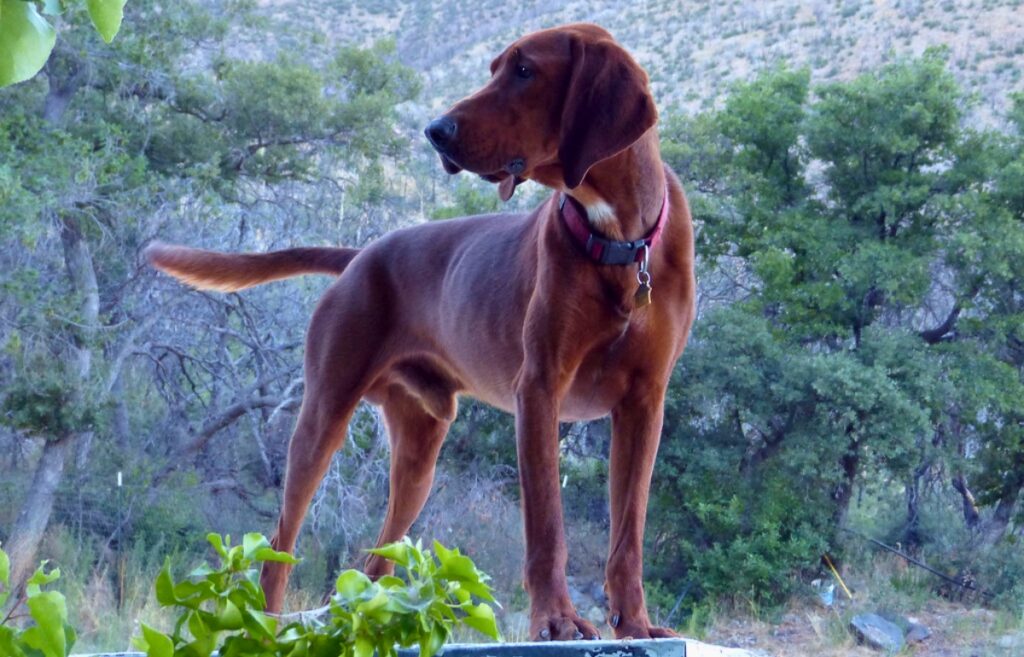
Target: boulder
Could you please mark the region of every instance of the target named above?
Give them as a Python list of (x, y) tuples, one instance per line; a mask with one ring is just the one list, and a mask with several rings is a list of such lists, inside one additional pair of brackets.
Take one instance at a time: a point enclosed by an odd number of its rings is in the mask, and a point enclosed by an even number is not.
[(996, 642), (999, 647), (1010, 650), (1024, 650), (1024, 632), (1002, 635)]
[(918, 622), (911, 620), (904, 637), (907, 643), (918, 643), (930, 637), (931, 633), (930, 629), (926, 626)]
[(855, 616), (851, 621), (850, 626), (855, 635), (859, 640), (873, 648), (885, 651), (893, 655), (904, 647), (904, 638), (903, 631), (896, 625), (876, 614), (867, 613)]

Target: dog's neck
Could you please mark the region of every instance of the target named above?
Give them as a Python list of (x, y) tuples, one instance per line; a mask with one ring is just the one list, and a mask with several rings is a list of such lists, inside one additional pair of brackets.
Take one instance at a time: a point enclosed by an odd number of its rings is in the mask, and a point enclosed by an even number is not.
[(647, 236), (654, 227), (660, 213), (664, 197), (666, 178), (661, 158), (656, 128), (651, 128), (637, 142), (618, 154), (594, 165), (588, 172), (583, 182), (568, 193), (586, 208), (590, 223), (595, 230), (611, 239), (620, 240), (635, 240)]

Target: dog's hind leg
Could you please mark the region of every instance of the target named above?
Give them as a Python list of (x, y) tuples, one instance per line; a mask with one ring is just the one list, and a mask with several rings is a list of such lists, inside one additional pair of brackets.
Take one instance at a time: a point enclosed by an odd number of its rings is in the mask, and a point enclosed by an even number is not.
[[(438, 454), (455, 412), (455, 396), (448, 390), (434, 390), (433, 401), (447, 399), (447, 404), (432, 404), (441, 408), (427, 408), (420, 397), (414, 396), (403, 386), (395, 384), (389, 387), (383, 406), (383, 411), (391, 445), (390, 486), (387, 514), (377, 541), (378, 546), (401, 539), (408, 531), (424, 506), (431, 488)], [(365, 572), (374, 579), (393, 572), (394, 563), (372, 554), (366, 561)]]
[[(289, 445), (282, 507), (276, 531), (271, 541), (275, 549), (292, 553), (308, 507), (328, 468), (334, 454), (343, 444), (348, 423), (357, 404), (376, 375), (378, 353), (388, 336), (380, 328), (386, 318), (378, 316), (364, 294), (355, 289), (360, 280), (353, 285), (339, 284), (329, 290), (313, 315), (307, 337), (305, 371), (305, 393), (301, 411)], [(266, 596), (268, 611), (280, 613), (291, 566), (268, 561), (263, 567), (260, 580)]]

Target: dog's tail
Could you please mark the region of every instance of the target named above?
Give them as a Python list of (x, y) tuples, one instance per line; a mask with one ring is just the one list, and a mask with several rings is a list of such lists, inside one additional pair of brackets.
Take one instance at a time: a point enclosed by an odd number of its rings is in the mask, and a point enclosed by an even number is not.
[(145, 256), (152, 266), (198, 289), (217, 290), (226, 292), (239, 290), (266, 282), (311, 273), (340, 275), (355, 256), (359, 253), (359, 249), (347, 248), (314, 247), (296, 248), (257, 254), (248, 253), (232, 254), (154, 242), (145, 249)]

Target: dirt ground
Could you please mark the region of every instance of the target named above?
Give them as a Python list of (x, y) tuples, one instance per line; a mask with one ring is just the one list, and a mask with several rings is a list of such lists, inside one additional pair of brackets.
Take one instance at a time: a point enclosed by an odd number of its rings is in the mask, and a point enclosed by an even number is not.
[[(701, 639), (706, 642), (728, 647), (745, 649), (756, 655), (776, 657), (876, 657), (884, 653), (858, 644), (846, 628), (851, 613), (811, 606), (788, 610), (777, 625), (743, 618), (717, 622)], [(940, 600), (927, 602), (921, 610), (905, 616), (931, 629), (931, 636), (919, 643), (910, 644), (899, 654), (919, 657), (1024, 657), (1024, 631), (1008, 626), (1005, 617), (986, 609), (972, 609)]]

